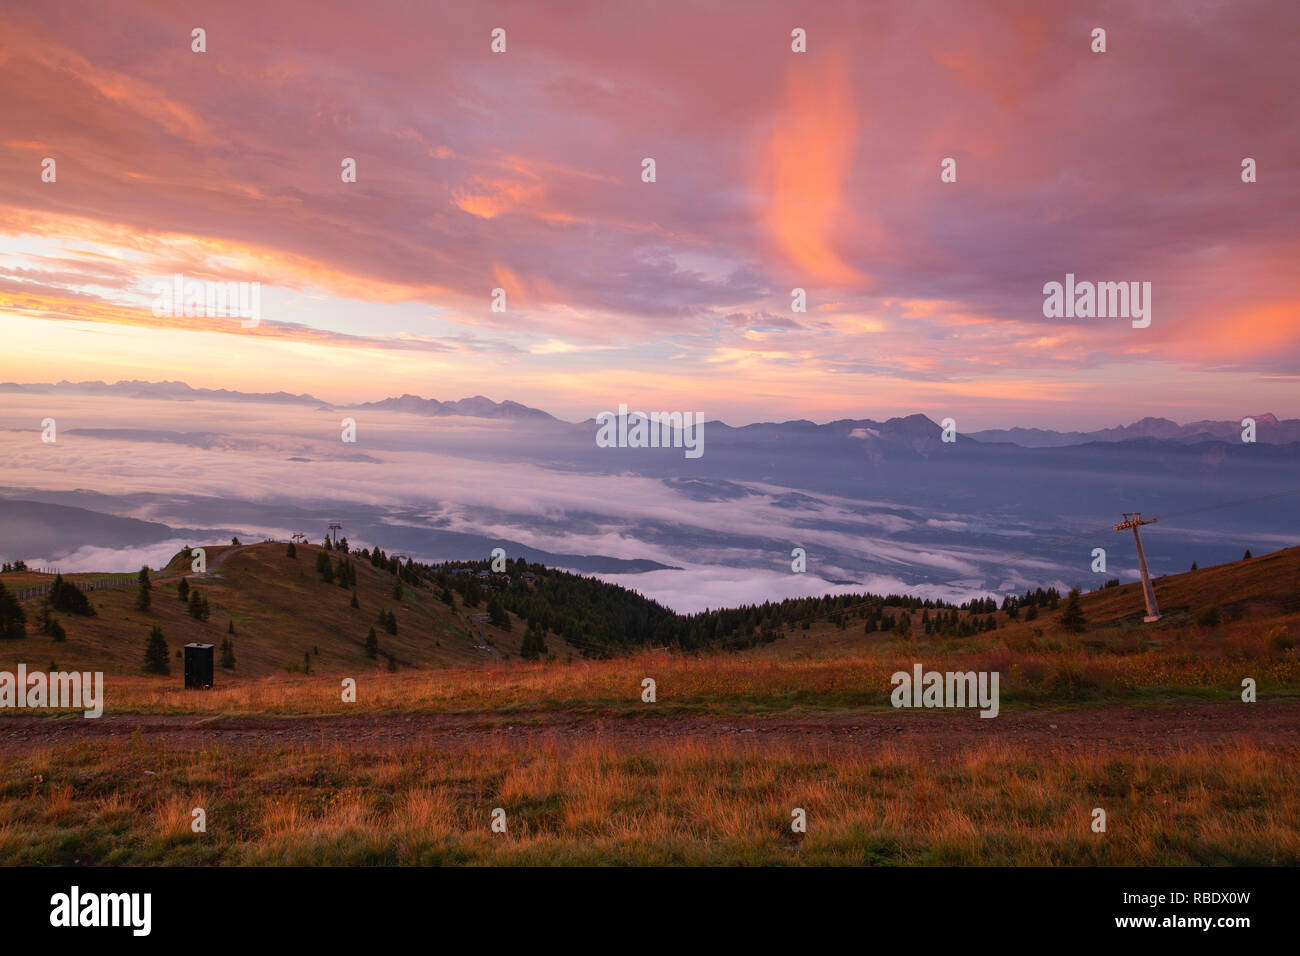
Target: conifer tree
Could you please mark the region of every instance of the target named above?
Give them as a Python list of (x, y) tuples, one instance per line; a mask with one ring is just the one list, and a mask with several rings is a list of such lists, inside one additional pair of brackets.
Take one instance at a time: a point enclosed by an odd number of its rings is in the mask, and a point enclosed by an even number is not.
[(138, 591), (136, 601), (136, 609), (142, 612), (148, 612), (151, 607), (151, 593), (152, 587), (149, 576), (149, 568), (143, 565), (138, 574)]
[(7, 639), (20, 639), (26, 637), (26, 614), (18, 600), (6, 590), (4, 585), (0, 582), (0, 637)]
[(154, 625), (151, 630), (146, 645), (144, 663), (144, 669), (150, 673), (165, 675), (170, 674), (170, 661), (168, 650), (162, 630), (159, 626)]
[(1061, 622), (1067, 633), (1082, 633), (1086, 628), (1086, 620), (1083, 613), (1078, 588), (1074, 588), (1069, 593), (1064, 610), (1061, 617)]

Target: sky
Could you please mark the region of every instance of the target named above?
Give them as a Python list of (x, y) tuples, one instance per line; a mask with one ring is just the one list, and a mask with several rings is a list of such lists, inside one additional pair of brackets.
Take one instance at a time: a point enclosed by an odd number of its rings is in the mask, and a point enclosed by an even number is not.
[[(182, 380), (196, 387), (311, 393), (338, 403), (410, 393), (447, 400), (477, 394), (523, 402), (577, 422), (611, 407), (697, 411), (733, 423), (798, 418), (954, 417), (964, 429), (1018, 425), (1093, 429), (1158, 414), (1182, 421), (1260, 414), (1300, 417), (1299, 177), (1300, 7), (1289, 2), (945, 3), (411, 3), (253, 2), (96, 4), (7, 0), (0, 12), (0, 381)], [(228, 317), (154, 315), (154, 284), (179, 273), (192, 280), (260, 283), (262, 321), (251, 329)], [(1151, 282), (1151, 320), (1044, 317), (1045, 282)], [(792, 30), (806, 31), (806, 53), (792, 50)], [(1256, 182), (1243, 182), (1242, 159), (1255, 160)], [(944, 159), (955, 159), (956, 181), (940, 180)], [(356, 160), (356, 182), (343, 182), (343, 160)], [(1106, 52), (1093, 52), (1095, 28), (1106, 30)], [(804, 289), (807, 311), (794, 311), (793, 289)], [(193, 29), (204, 29), (205, 52), (194, 52)], [(493, 289), (504, 289), (505, 311), (493, 311)]]

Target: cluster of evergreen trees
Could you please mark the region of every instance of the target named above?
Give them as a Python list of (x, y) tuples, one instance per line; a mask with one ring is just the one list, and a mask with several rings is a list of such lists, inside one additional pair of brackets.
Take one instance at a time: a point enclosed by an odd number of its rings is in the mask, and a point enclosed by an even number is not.
[[(844, 629), (857, 620), (865, 632), (889, 632), (908, 638), (916, 629), (927, 635), (963, 637), (997, 629), (999, 608), (1012, 618), (1036, 619), (1040, 608), (1058, 609), (1062, 597), (1055, 588), (1038, 588), (1019, 596), (977, 598), (960, 604), (910, 595), (861, 593), (802, 598), (680, 615), (630, 590), (590, 577), (553, 570), (521, 558), (492, 561), (428, 564), (390, 556), (379, 547), (354, 552), (377, 569), (394, 576), (392, 600), (404, 601), (405, 587), (430, 589), (451, 607), (458, 593), (464, 607), (475, 608), (485, 601), (492, 625), (509, 630), (512, 615), (528, 622), (521, 649), (522, 656), (532, 660), (548, 653), (547, 633), (556, 634), (588, 656), (607, 656), (641, 646), (662, 645), (688, 650), (739, 649), (777, 640), (790, 629), (808, 629), (814, 621), (827, 620)], [(356, 570), (343, 538), (335, 545), (327, 539), (315, 565), (321, 579), (353, 590), (351, 606), (357, 609)], [(192, 614), (206, 621), (206, 599), (183, 579), (178, 586), (181, 600), (189, 600)], [(1075, 591), (1061, 621), (1069, 631), (1083, 626)], [(387, 634), (397, 634), (396, 614), (387, 607), (378, 614), (378, 624)], [(148, 568), (140, 569), (140, 609), (148, 609)], [(376, 628), (371, 627), (364, 643), (367, 656), (379, 656)], [(15, 615), (5, 611), (0, 591), (0, 631), (26, 623), (8, 624)], [(288, 555), (296, 558), (296, 547), (290, 543)]]
[[(556, 571), (520, 558), (507, 559), (494, 570), (490, 561), (455, 562), (433, 565), (393, 558), (377, 548), (357, 552), (375, 567), (396, 576), (399, 582), (432, 588), (448, 606), (454, 604), (453, 591), (467, 608), (476, 608), (485, 600), (494, 626), (509, 627), (509, 612), (529, 623), (521, 653), (530, 660), (545, 653), (545, 635), (552, 632), (590, 656), (604, 656), (647, 645), (674, 646), (685, 650), (740, 649), (776, 640), (793, 627), (806, 629), (816, 620), (829, 620), (842, 628), (859, 619), (867, 631), (883, 630), (910, 635), (914, 626), (929, 634), (968, 636), (997, 628), (997, 598), (978, 598), (960, 605), (911, 595), (862, 593), (801, 598), (681, 615), (631, 591), (596, 578)], [(1003, 602), (1003, 608), (1043, 603), (1055, 607), (1060, 595), (1053, 589), (1040, 590)], [(886, 613), (885, 607), (914, 613)], [(389, 611), (379, 617), (382, 625)]]
[(29, 570), (24, 561), (20, 560), (12, 562), (3, 562), (0, 566), (0, 573), (17, 572), (21, 572)]
[(323, 550), (317, 555), (316, 571), (326, 583), (335, 583), (344, 588), (356, 588), (356, 570), (351, 561), (345, 557), (341, 557), (336, 563), (332, 562), (329, 554)]
[[(65, 581), (59, 573), (50, 589), (42, 599), (37, 611), (34, 622), (39, 633), (50, 637), (57, 642), (65, 640), (67, 633), (53, 612), (58, 611), (85, 616), (96, 616), (96, 612), (86, 596), (75, 584)], [(0, 586), (0, 633), (7, 637), (26, 637), (26, 616), (18, 602)]]
[(96, 612), (83, 592), (70, 582), (65, 582), (61, 574), (57, 574), (49, 593), (45, 597), (45, 601), (51, 609), (86, 616), (95, 616)]
[(529, 620), (521, 646), (520, 655), (527, 660), (535, 660), (549, 652), (545, 642), (546, 630), (537, 622)]

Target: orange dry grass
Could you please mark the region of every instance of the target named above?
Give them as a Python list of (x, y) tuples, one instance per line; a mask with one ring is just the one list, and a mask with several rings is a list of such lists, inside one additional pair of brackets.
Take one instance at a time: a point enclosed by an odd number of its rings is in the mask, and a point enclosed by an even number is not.
[[(1211, 646), (1192, 639), (1126, 652), (1069, 645), (1039, 645), (992, 636), (964, 641), (890, 642), (875, 645), (858, 654), (821, 660), (723, 655), (688, 657), (650, 653), (604, 661), (534, 664), (520, 662), (439, 670), (274, 677), (248, 680), (219, 675), (217, 688), (200, 692), (182, 690), (175, 678), (106, 677), (106, 713), (191, 713), (255, 715), (333, 714), (375, 711), (456, 713), (564, 710), (580, 713), (644, 711), (641, 682), (646, 676), (656, 679), (658, 700), (654, 709), (720, 713), (749, 713), (809, 709), (849, 709), (888, 705), (891, 675), (920, 661), (926, 669), (998, 671), (1003, 704), (1138, 699), (1150, 693), (1224, 699), (1239, 695), (1243, 677), (1254, 677), (1261, 690), (1275, 695), (1300, 692), (1300, 654), (1278, 641), (1276, 628)], [(342, 701), (343, 677), (356, 679), (356, 703)]]
[[(6, 762), (0, 784), (0, 863), (110, 862), (299, 864), (557, 863), (884, 864), (1300, 864), (1300, 767), (1288, 756), (1247, 746), (1228, 751), (1193, 749), (1161, 757), (1077, 751), (1048, 763), (1015, 747), (996, 745), (937, 760), (893, 750), (871, 758), (835, 749), (789, 749), (721, 740), (646, 745), (633, 754), (601, 744), (548, 745), (525, 752), (497, 744), (475, 751), (408, 750), (398, 754), (329, 749), (252, 754), (212, 751), (160, 753), (129, 742), (67, 748), (54, 753), (55, 778), (31, 792), (32, 759)], [(208, 809), (208, 832), (194, 835), (188, 826), (194, 805)], [(1094, 834), (1090, 826), (1096, 806), (1107, 811), (1107, 832)], [(491, 831), (491, 814), (498, 806), (506, 811), (506, 833)], [(807, 812), (807, 834), (791, 831), (792, 810)]]

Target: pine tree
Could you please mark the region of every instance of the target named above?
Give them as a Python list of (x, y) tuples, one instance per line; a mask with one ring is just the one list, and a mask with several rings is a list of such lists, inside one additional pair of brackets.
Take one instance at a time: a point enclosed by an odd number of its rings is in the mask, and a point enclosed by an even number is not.
[(146, 672), (164, 675), (170, 674), (170, 661), (168, 650), (162, 630), (159, 626), (154, 625), (148, 638), (145, 651), (144, 668)]
[(26, 615), (21, 605), (13, 595), (8, 593), (4, 585), (0, 582), (0, 637), (7, 639), (20, 639), (26, 637)]
[(378, 645), (377, 636), (373, 627), (371, 627), (367, 636), (365, 643), (365, 650), (366, 656), (373, 659), (378, 655)]
[(57, 574), (50, 591), (47, 596), (47, 600), (53, 608), (71, 613), (95, 617), (96, 613), (83, 592), (70, 582), (65, 582), (61, 574)]
[(401, 580), (398, 579), (394, 581), (394, 585), (392, 593), (392, 598), (397, 601), (401, 601), (403, 598), (403, 586)]
[(286, 557), (296, 559), (297, 555), (296, 547), (295, 543), (291, 542), (287, 546)]
[(1251, 552), (1248, 548), (1243, 555), (1243, 560), (1249, 560), (1253, 557)]
[(52, 638), (54, 642), (63, 642), (66, 638), (66, 632), (62, 625), (52, 614), (52, 606), (47, 598), (41, 605), (37, 620), (42, 632)]
[(521, 646), (520, 655), (524, 660), (535, 660), (548, 651), (545, 641), (546, 628), (535, 621), (529, 621)]
[(1087, 623), (1082, 611), (1081, 603), (1078, 588), (1074, 588), (1069, 593), (1064, 610), (1061, 616), (1061, 622), (1067, 633), (1081, 633), (1086, 629)]
[(234, 634), (235, 630), (233, 626), (233, 618), (228, 623), (228, 634)]
[(490, 617), (490, 621), (492, 625), (510, 632), (511, 626), (509, 617), (499, 598), (495, 594), (487, 603), (487, 612)]
[(359, 604), (356, 591), (354, 590), (352, 593), (350, 605), (351, 608), (355, 609), (359, 608)]
[(221, 647), (221, 651), (220, 666), (227, 669), (234, 669), (236, 664), (236, 660), (233, 648), (233, 642), (228, 638), (223, 640)]
[(136, 602), (136, 609), (142, 612), (149, 612), (151, 605), (151, 594), (152, 586), (149, 576), (149, 568), (143, 565), (138, 574), (138, 592)]
[(188, 601), (190, 587), (187, 578), (182, 577), (178, 584), (178, 595), (180, 600), (184, 602)]
[(1196, 561), (1194, 561), (1191, 566), (1190, 571), (1194, 571), (1198, 570), (1198, 565)]

